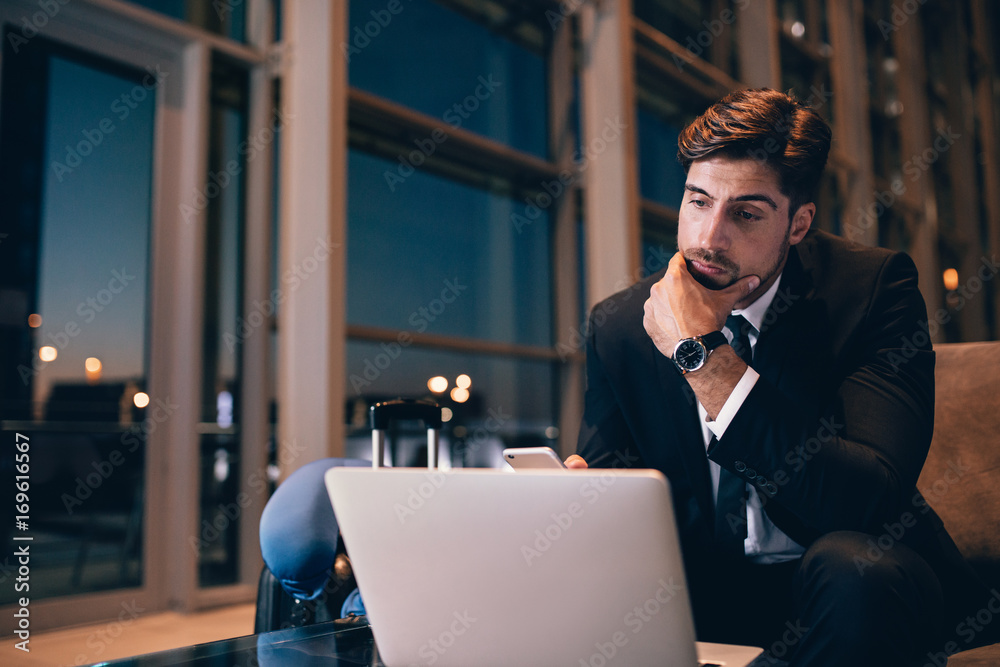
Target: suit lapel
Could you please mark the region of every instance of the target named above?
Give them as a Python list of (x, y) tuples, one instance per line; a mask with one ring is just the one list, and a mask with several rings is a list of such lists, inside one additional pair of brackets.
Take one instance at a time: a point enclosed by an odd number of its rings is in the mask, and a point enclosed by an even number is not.
[(789, 256), (782, 274), (781, 283), (764, 319), (754, 354), (753, 366), (756, 371), (775, 386), (781, 386), (782, 376), (789, 368), (792, 357), (788, 352), (800, 346), (802, 334), (807, 330), (800, 322), (809, 308), (805, 305), (811, 295), (811, 283), (804, 269), (799, 255), (798, 246), (793, 246), (789, 252)]
[[(815, 309), (812, 279), (803, 264), (810, 265), (810, 258), (800, 256), (800, 246), (794, 246), (790, 250), (779, 288), (764, 320), (754, 355), (753, 366), (763, 379), (793, 396), (805, 388), (799, 386), (802, 381), (810, 375), (810, 358), (801, 356), (803, 350), (812, 350), (811, 345), (803, 343), (803, 338), (810, 338), (814, 325), (810, 320)], [(778, 503), (766, 502), (763, 509), (774, 524), (800, 544), (809, 545), (816, 537), (797, 517)]]

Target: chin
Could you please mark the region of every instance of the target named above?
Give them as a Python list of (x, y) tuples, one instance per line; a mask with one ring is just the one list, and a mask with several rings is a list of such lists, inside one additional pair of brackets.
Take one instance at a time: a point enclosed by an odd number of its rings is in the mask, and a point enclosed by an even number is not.
[(705, 288), (715, 291), (721, 290), (733, 284), (738, 278), (732, 277), (730, 278), (718, 279), (710, 277), (691, 269), (690, 272), (694, 279)]

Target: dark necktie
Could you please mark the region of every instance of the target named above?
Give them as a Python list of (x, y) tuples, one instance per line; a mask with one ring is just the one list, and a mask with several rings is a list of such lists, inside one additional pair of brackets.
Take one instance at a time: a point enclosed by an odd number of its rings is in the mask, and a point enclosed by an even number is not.
[[(744, 541), (747, 535), (747, 503), (746, 482), (742, 477), (723, 468), (720, 475), (715, 518), (715, 535), (717, 541), (725, 552), (731, 555), (742, 557), (744, 553)], [(726, 327), (733, 335), (731, 345), (739, 357), (749, 365), (752, 359), (752, 349), (749, 338), (748, 332), (752, 325), (741, 315), (730, 315), (726, 322)], [(711, 446), (715, 444), (715, 438), (713, 434)]]

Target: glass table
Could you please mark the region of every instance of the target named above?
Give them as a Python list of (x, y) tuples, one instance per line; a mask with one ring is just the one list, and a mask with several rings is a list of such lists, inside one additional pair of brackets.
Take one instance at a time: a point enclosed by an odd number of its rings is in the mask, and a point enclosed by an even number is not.
[(377, 653), (370, 627), (354, 625), (348, 626), (335, 622), (329, 622), (309, 626), (286, 629), (153, 653), (97, 664), (118, 667), (162, 667), (177, 665), (205, 667), (344, 667), (349, 666), (384, 667)]

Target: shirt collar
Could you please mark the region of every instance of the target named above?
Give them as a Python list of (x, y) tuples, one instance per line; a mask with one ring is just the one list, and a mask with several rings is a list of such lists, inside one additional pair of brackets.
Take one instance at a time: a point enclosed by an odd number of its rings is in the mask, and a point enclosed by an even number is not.
[(769, 289), (756, 300), (744, 309), (737, 309), (732, 311), (732, 315), (742, 315), (754, 328), (756, 332), (760, 332), (766, 314), (776, 294), (781, 281), (782, 274), (779, 274), (777, 278)]

